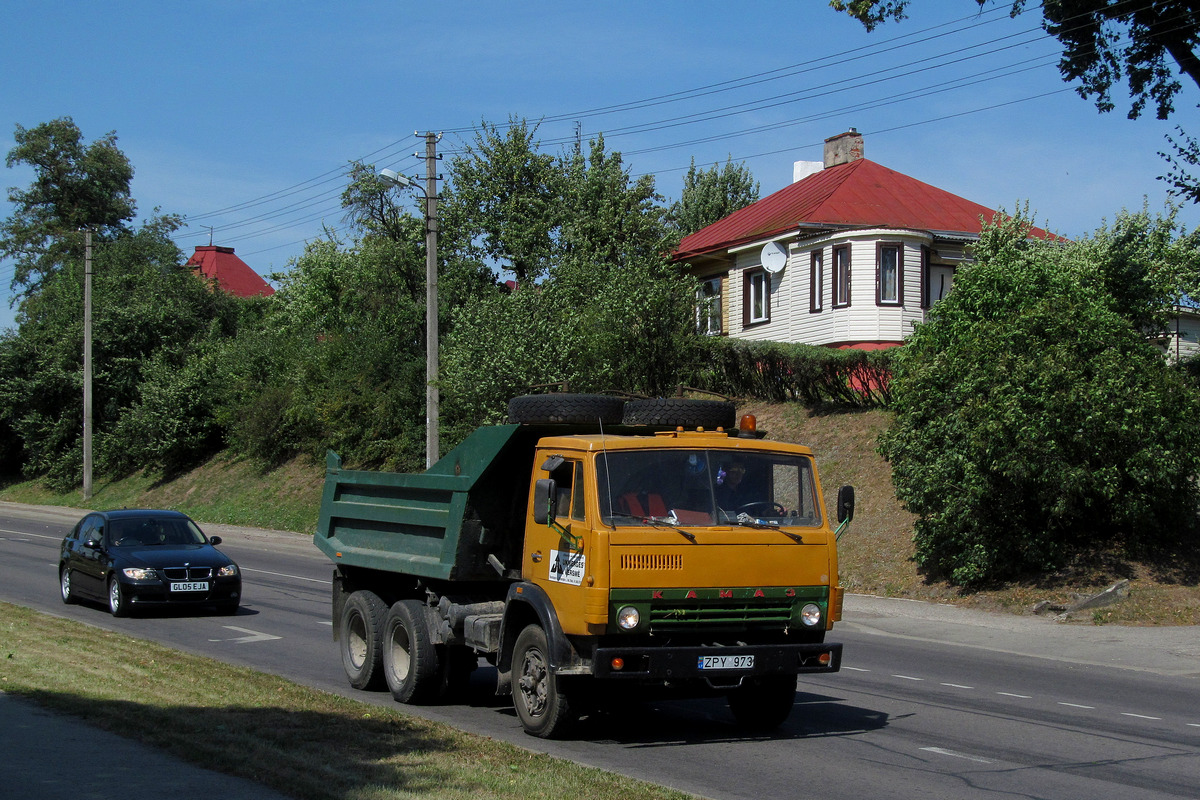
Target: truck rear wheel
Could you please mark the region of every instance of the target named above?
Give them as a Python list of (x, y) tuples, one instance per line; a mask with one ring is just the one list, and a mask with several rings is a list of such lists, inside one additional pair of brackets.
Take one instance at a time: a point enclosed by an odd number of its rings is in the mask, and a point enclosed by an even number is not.
[(514, 707), (525, 732), (541, 738), (555, 738), (562, 735), (575, 720), (577, 715), (572, 706), (568, 696), (559, 689), (556, 677), (549, 668), (547, 637), (539, 625), (529, 625), (518, 635), (513, 653), (514, 685)]
[(383, 689), (384, 684), (381, 655), (382, 633), (387, 610), (386, 604), (374, 593), (366, 590), (359, 590), (350, 594), (345, 603), (340, 620), (339, 641), (344, 670), (352, 687), (356, 689), (371, 690)]
[(771, 730), (782, 724), (789, 716), (795, 703), (796, 679), (794, 675), (772, 675), (748, 680), (742, 685), (728, 694), (728, 704), (739, 725), (757, 730)]
[(437, 650), (429, 633), (424, 607), (418, 600), (407, 599), (396, 602), (387, 613), (383, 636), (383, 672), (389, 689), (396, 700), (403, 703), (420, 704), (437, 700), (443, 686)]

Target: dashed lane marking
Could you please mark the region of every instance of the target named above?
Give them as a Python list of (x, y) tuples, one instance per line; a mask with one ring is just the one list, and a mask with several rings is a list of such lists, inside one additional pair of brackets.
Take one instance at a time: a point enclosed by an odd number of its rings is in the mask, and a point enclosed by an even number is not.
[(924, 747), (920, 750), (946, 756), (963, 759), (979, 763), (990, 764), (995, 763), (994, 761), (978, 756), (958, 752), (942, 748), (934, 747)]

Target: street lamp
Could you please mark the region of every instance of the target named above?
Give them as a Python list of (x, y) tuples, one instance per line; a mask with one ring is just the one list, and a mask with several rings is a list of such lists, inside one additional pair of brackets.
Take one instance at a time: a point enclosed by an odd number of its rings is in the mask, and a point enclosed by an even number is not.
[(426, 136), (427, 175), (424, 189), (413, 179), (389, 169), (381, 169), (377, 175), (384, 183), (397, 188), (415, 188), (421, 191), (425, 198), (426, 264), (426, 470), (440, 459), (438, 424), (439, 414), (438, 369), (437, 233), (436, 153), (435, 148), (438, 137), (429, 132)]

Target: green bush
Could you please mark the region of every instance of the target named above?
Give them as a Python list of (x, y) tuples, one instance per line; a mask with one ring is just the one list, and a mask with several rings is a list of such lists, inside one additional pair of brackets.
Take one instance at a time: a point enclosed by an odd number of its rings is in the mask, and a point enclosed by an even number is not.
[(1017, 219), (983, 232), (974, 264), (959, 271), (953, 292), (936, 306), (896, 357), (892, 394), (896, 420), (881, 440), (881, 452), (891, 463), (898, 498), (918, 516), (914, 531), (917, 561), (925, 567), (966, 586), (1054, 568), (1072, 555), (1092, 548), (1117, 546), (1136, 553), (1179, 540), (1194, 529), (1200, 449), (1200, 397), (1178, 369), (1171, 368), (1133, 320), (1147, 320), (1149, 300), (1139, 304), (1113, 293), (1105, 271), (1115, 262), (1128, 269), (1128, 260), (1091, 258), (1101, 250), (1093, 240), (1071, 245), (1026, 241), (1027, 226)]
[(731, 396), (777, 401), (798, 401), (810, 406), (830, 404), (858, 407), (887, 406), (890, 400), (891, 364), (895, 349), (871, 351), (835, 349), (809, 345), (749, 341), (718, 337), (703, 337), (700, 342), (702, 366), (697, 369), (691, 383), (698, 388)]

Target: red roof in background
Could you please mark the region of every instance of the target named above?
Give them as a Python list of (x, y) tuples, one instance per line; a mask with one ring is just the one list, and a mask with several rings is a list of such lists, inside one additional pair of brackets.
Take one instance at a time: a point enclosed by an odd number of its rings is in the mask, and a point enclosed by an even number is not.
[(197, 246), (187, 263), (195, 268), (195, 272), (204, 278), (215, 282), (221, 290), (239, 297), (268, 296), (274, 294), (274, 289), (241, 259), (235, 255), (233, 247), (209, 246)]
[[(799, 224), (864, 227), (889, 227), (979, 235), (982, 220), (992, 221), (995, 211), (865, 159), (860, 159), (821, 170), (684, 238), (672, 258), (677, 260), (722, 250), (796, 230)], [(1030, 235), (1045, 238), (1052, 236), (1035, 227)]]

